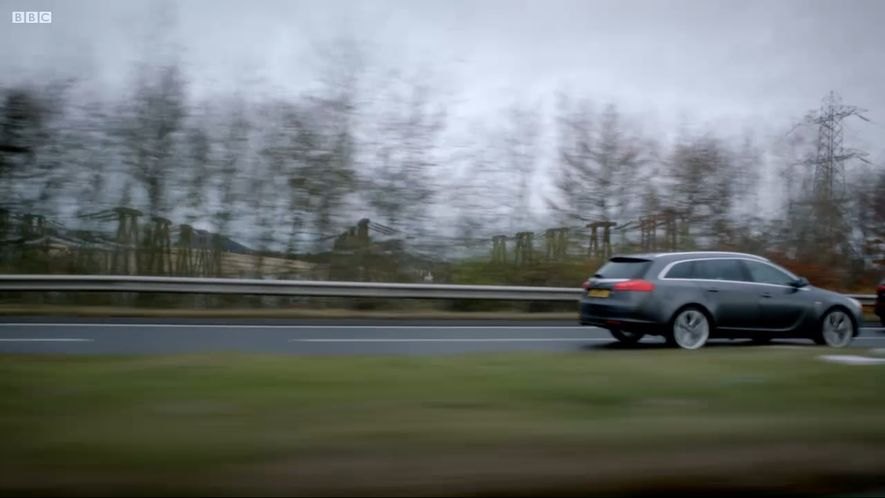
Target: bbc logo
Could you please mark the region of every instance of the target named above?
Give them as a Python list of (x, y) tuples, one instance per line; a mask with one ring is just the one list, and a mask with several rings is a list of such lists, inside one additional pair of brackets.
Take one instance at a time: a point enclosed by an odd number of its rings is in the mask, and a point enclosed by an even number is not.
[(52, 23), (52, 12), (34, 12), (12, 11), (12, 23)]

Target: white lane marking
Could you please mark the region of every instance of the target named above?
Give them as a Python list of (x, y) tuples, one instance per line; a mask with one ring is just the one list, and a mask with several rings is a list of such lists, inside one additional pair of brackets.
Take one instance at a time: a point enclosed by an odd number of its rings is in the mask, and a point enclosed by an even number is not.
[(821, 355), (819, 358), (825, 361), (854, 365), (880, 365), (885, 364), (885, 359), (881, 358), (872, 358), (854, 355)]
[(80, 338), (0, 338), (0, 342), (94, 342), (94, 339)]
[(139, 323), (135, 324), (123, 323), (37, 323), (33, 322), (17, 323), (0, 323), (0, 327), (103, 327), (140, 328), (226, 328), (249, 329), (462, 329), (466, 328), (475, 329), (526, 329), (547, 330), (552, 328), (570, 330), (592, 330), (598, 327), (586, 326), (561, 326), (557, 325), (545, 326), (526, 326), (518, 325), (514, 326), (434, 325), (247, 325), (225, 324), (149, 324)]
[(346, 338), (331, 338), (327, 339), (317, 338), (311, 339), (290, 339), (289, 342), (333, 343), (368, 343), (425, 342), (613, 342), (615, 339), (587, 338)]

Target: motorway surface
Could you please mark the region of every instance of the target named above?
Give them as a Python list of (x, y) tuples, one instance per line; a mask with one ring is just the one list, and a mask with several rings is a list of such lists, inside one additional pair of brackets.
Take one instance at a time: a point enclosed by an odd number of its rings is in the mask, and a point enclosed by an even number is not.
[[(0, 354), (20, 353), (71, 354), (170, 354), (216, 352), (265, 353), (304, 355), (416, 355), (528, 351), (569, 352), (664, 348), (662, 339), (648, 336), (637, 346), (628, 347), (620, 345), (604, 329), (577, 326), (571, 321), (428, 321), (388, 320), (287, 320), (126, 319), (101, 319), (6, 317), (0, 320)], [(885, 328), (867, 324), (852, 345), (858, 347), (885, 347)], [(707, 347), (738, 347), (752, 345), (749, 341), (712, 340)], [(812, 346), (810, 340), (775, 340), (768, 346)]]

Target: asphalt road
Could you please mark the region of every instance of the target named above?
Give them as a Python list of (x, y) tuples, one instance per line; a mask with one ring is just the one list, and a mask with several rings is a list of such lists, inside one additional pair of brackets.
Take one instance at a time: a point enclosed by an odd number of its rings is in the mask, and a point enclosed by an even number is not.
[[(0, 354), (20, 353), (71, 354), (169, 354), (215, 352), (266, 353), (305, 355), (412, 355), (473, 353), (519, 351), (545, 351), (564, 352), (624, 349), (603, 329), (577, 326), (567, 321), (544, 322), (462, 321), (273, 320), (93, 319), (6, 318), (0, 321)], [(867, 326), (852, 345), (860, 347), (885, 347), (885, 328)], [(708, 347), (753, 347), (749, 341), (710, 341)], [(650, 337), (630, 349), (651, 349), (664, 347), (662, 339)], [(778, 340), (765, 347), (791, 345), (813, 345), (809, 340)]]

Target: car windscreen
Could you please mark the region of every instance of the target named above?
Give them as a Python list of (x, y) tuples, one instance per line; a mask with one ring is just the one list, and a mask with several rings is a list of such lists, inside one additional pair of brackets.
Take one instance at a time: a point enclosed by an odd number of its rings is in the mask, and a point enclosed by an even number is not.
[(630, 279), (642, 278), (645, 274), (651, 264), (650, 260), (627, 258), (614, 258), (598, 269), (594, 276), (595, 278)]

